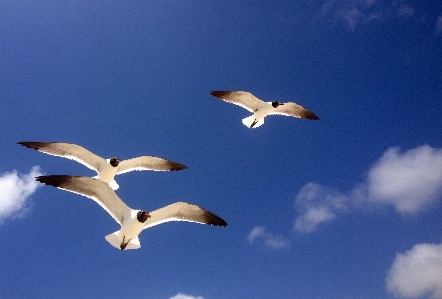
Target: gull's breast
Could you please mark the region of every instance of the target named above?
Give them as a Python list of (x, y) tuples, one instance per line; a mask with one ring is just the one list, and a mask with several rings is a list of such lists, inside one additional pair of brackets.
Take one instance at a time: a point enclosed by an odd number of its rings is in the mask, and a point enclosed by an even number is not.
[(105, 182), (109, 183), (114, 180), (114, 178), (116, 174), (118, 168), (113, 166), (109, 164), (106, 164), (106, 165), (100, 172), (98, 176), (99, 179)]
[(262, 118), (266, 116), (270, 113), (275, 109), (272, 105), (267, 104), (267, 105), (261, 108), (257, 111), (255, 113), (255, 117), (258, 119)]

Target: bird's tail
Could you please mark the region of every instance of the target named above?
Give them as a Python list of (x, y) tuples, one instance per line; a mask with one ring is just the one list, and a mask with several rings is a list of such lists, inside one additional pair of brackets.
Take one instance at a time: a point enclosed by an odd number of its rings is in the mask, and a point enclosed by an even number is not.
[(119, 187), (119, 185), (115, 182), (117, 181), (113, 180), (109, 183), (109, 185), (113, 190), (117, 190)]
[[(106, 240), (113, 246), (118, 249), (121, 249), (121, 245), (119, 241), (118, 234), (119, 236), (120, 231), (117, 231), (113, 233), (106, 236), (105, 237)], [(133, 237), (128, 243), (124, 249), (126, 250), (131, 249), (137, 249), (141, 247), (138, 237)]]
[[(114, 190), (116, 190), (120, 187), (119, 186), (116, 182), (115, 180), (111, 180), (113, 181), (109, 182), (109, 186)], [(98, 179), (99, 179), (99, 175), (97, 175), (91, 178)]]
[(242, 123), (246, 126), (250, 128), (256, 128), (264, 124), (264, 118), (261, 118), (259, 121), (255, 122), (255, 117), (256, 116), (252, 115), (243, 119), (242, 118)]
[(127, 245), (125, 249), (127, 250), (128, 249), (137, 249), (141, 247), (140, 242), (138, 238), (139, 237), (135, 237), (130, 240), (130, 241)]
[(118, 240), (118, 237), (119, 231), (117, 231), (113, 233), (106, 236), (105, 237), (106, 240), (113, 246), (118, 249), (120, 249), (120, 244)]

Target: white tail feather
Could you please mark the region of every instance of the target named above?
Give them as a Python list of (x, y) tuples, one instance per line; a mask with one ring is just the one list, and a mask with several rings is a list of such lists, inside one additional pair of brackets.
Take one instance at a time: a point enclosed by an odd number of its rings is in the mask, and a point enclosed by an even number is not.
[[(255, 121), (255, 117), (256, 116), (252, 115), (243, 119), (242, 118), (242, 123), (246, 126), (250, 128), (254, 121)], [(252, 128), (256, 128), (264, 124), (264, 118), (261, 118)]]
[(118, 235), (120, 231), (117, 231), (113, 233), (106, 236), (105, 237), (106, 240), (113, 246), (118, 249), (120, 249), (120, 243), (118, 241)]
[[(106, 236), (105, 237), (106, 240), (113, 246), (118, 249), (121, 249), (120, 246), (121, 245), (118, 239), (119, 239), (118, 236), (120, 232), (121, 231), (117, 231), (113, 233)], [(138, 237), (135, 237), (131, 239), (125, 248), (125, 250), (133, 249), (137, 249), (141, 247)]]
[(125, 249), (125, 250), (132, 249), (137, 249), (141, 247), (140, 242), (138, 238), (139, 237), (135, 237), (130, 240), (130, 241), (127, 245)]
[(117, 181), (113, 180), (109, 183), (109, 185), (113, 190), (117, 190), (119, 187), (119, 185), (115, 182)]

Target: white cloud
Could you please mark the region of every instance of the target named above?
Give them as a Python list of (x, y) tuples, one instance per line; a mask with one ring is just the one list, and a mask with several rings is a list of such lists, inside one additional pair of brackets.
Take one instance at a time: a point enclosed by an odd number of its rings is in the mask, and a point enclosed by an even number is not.
[(35, 191), (40, 185), (35, 179), (36, 176), (42, 175), (38, 166), (32, 168), (29, 174), (18, 174), (17, 171), (7, 172), (0, 176), (0, 224), (7, 218), (14, 218), (19, 216), (24, 212), (27, 207), (27, 200)]
[(369, 171), (367, 179), (360, 183), (347, 194), (343, 194), (331, 188), (327, 188), (314, 183), (309, 183), (304, 186), (296, 197), (295, 205), (298, 215), (294, 224), (294, 229), (300, 232), (310, 233), (317, 229), (320, 224), (332, 221), (339, 214), (353, 208), (361, 209), (370, 206), (393, 206), (400, 214), (411, 214), (420, 212), (431, 207), (441, 199), (442, 195), (442, 149), (435, 149), (425, 145), (407, 151), (401, 154), (398, 147), (389, 148)]
[(347, 204), (348, 198), (334, 190), (314, 183), (307, 183), (301, 190), (297, 196), (295, 203), (297, 210), (301, 215), (295, 220), (294, 227), (295, 230), (308, 233), (316, 230), (319, 224), (332, 221), (336, 216), (336, 214), (345, 211), (347, 208)]
[(442, 299), (442, 244), (417, 244), (410, 250), (402, 254), (397, 254), (392, 266), (388, 272), (386, 283), (387, 290), (398, 296), (409, 298), (417, 298), (429, 294), (434, 299)]
[(172, 297), (169, 298), (172, 299), (204, 299), (203, 297), (199, 296), (197, 297), (189, 295), (185, 295), (185, 294), (180, 293)]
[(276, 236), (268, 232), (267, 231), (265, 227), (261, 226), (256, 226), (258, 227), (254, 227), (247, 237), (247, 241), (251, 244), (253, 244), (256, 240), (261, 239), (262, 239), (265, 245), (270, 248), (275, 250), (289, 247), (289, 243), (287, 239), (281, 236)]
[(368, 199), (375, 202), (391, 204), (401, 213), (414, 213), (424, 209), (430, 204), (439, 199), (442, 194), (442, 149), (434, 149), (426, 145), (405, 152), (401, 155), (398, 148), (391, 148), (387, 150), (381, 158), (370, 171), (368, 177)]

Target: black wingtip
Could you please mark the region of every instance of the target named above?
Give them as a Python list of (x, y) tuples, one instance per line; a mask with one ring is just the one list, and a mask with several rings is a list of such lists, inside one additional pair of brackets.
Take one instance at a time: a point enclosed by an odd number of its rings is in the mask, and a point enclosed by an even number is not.
[(312, 115), (308, 118), (311, 120), (319, 120), (319, 117), (314, 114), (313, 112)]
[(221, 224), (218, 225), (224, 227), (228, 226), (228, 223), (222, 219), (221, 220)]
[(300, 113), (300, 117), (305, 119), (312, 120), (319, 120), (319, 117), (309, 110), (305, 108), (304, 107), (304, 111)]
[(72, 176), (66, 175), (50, 175), (48, 176), (40, 176), (36, 177), (36, 181), (37, 181), (46, 185), (50, 185), (55, 187), (59, 187), (60, 186), (64, 183), (68, 181), (72, 178)]
[(169, 167), (170, 171), (177, 171), (184, 170), (188, 168), (188, 166), (178, 163), (170, 161), (170, 163)]
[(176, 170), (183, 170), (188, 169), (188, 166), (184, 165), (181, 164), (180, 166), (175, 169)]
[(206, 224), (217, 226), (220, 226), (225, 227), (228, 225), (226, 221), (220, 217), (213, 213), (209, 211), (205, 210), (207, 214), (206, 213), (207, 220)]
[(210, 94), (215, 97), (218, 98), (223, 98), (221, 97), (225, 96), (226, 93), (228, 93), (228, 91), (210, 91)]
[(24, 142), (20, 141), (16, 143), (22, 146), (36, 150), (37, 150), (43, 147), (48, 145), (49, 144), (54, 143), (52, 142), (39, 142), (23, 141)]

